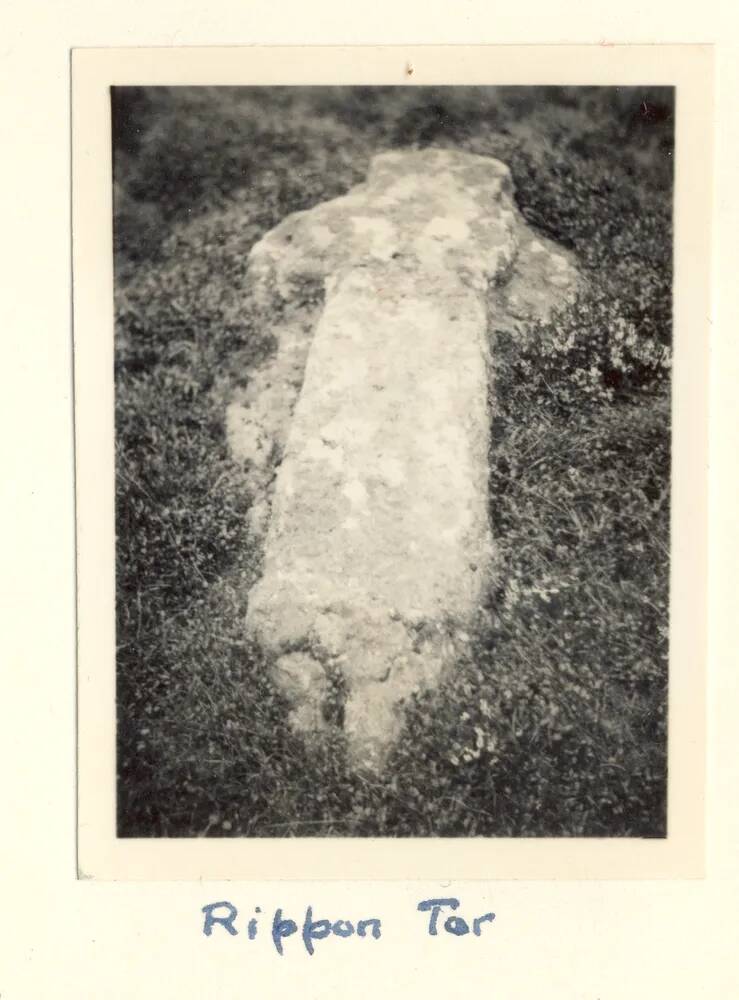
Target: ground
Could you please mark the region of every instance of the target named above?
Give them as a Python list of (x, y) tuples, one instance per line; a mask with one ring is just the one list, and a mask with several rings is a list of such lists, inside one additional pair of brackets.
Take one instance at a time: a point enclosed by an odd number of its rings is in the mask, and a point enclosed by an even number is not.
[[(665, 832), (670, 426), (672, 93), (554, 88), (450, 90), (452, 89), (118, 89), (113, 103), (115, 140), (118, 742), (118, 827), (120, 835), (661, 836)], [(370, 158), (383, 148), (453, 147), (501, 159), (511, 167), (518, 206), (531, 226), (572, 251), (588, 281), (588, 291), (544, 327), (496, 336), (496, 396), (490, 463), (491, 517), (501, 560), (498, 584), (488, 596), (473, 650), (437, 690), (409, 703), (404, 731), (383, 776), (369, 778), (350, 771), (340, 737), (306, 744), (287, 725), (287, 708), (243, 632), (247, 593), (260, 559), (248, 529), (249, 493), (243, 469), (227, 450), (224, 421), (231, 394), (273, 347), (243, 281), (249, 248), (288, 213), (333, 198), (364, 178)]]

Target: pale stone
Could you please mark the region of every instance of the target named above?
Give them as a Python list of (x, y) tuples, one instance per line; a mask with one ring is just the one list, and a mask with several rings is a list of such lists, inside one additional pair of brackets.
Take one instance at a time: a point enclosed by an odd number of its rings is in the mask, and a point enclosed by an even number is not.
[(275, 665), (275, 677), (292, 704), (294, 726), (308, 731), (323, 727), (329, 677), (341, 674), (345, 684), (344, 728), (356, 763), (377, 767), (400, 730), (402, 700), (439, 680), (442, 672), (469, 648), (469, 629), (493, 575), (494, 551), (489, 519), (488, 474), (492, 332), (545, 316), (577, 288), (577, 274), (567, 254), (526, 228), (514, 205), (510, 171), (499, 161), (451, 151), (390, 152), (373, 158), (367, 182), (343, 197), (287, 218), (252, 249), (248, 269), (255, 299), (277, 340), (277, 350), (232, 404), (226, 419), (231, 447), (249, 466), (255, 489), (258, 531), (265, 522), (264, 507), (271, 505), (262, 576), (250, 594), (247, 624)]

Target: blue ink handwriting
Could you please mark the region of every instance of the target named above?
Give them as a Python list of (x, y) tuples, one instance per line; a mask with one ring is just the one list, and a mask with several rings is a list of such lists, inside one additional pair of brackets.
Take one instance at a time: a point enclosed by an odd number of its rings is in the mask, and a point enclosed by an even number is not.
[[(428, 934), (433, 937), (438, 935), (437, 924), (441, 909), (447, 907), (455, 911), (459, 906), (459, 900), (453, 897), (447, 898), (431, 898), (418, 903), (417, 909), (422, 912), (431, 912), (428, 925)], [(444, 930), (455, 936), (463, 936), (470, 933), (469, 923), (462, 917), (458, 915), (447, 916), (444, 922)], [(473, 919), (472, 926), (472, 931), (475, 936), (480, 936), (482, 923), (491, 922), (495, 919), (495, 913), (489, 912)]]
[[(315, 942), (329, 937), (346, 938), (352, 937), (380, 939), (382, 932), (381, 920), (375, 917), (365, 918), (354, 921), (343, 918), (332, 920), (322, 917), (315, 919), (313, 905), (307, 905), (300, 929), (300, 937), (308, 955), (313, 956), (315, 952)], [(428, 915), (426, 926), (427, 934), (433, 937), (438, 936), (441, 911), (453, 911), (445, 913), (442, 926), (446, 933), (458, 937), (467, 935), (471, 932), (475, 937), (481, 937), (483, 925), (495, 921), (495, 913), (488, 912), (468, 920), (457, 912), (461, 902), (456, 897), (441, 897), (422, 900), (417, 905), (417, 910)], [(254, 914), (243, 925), (237, 926), (239, 911), (230, 901), (223, 900), (207, 904), (201, 911), (204, 915), (203, 934), (209, 938), (217, 927), (230, 936), (235, 937), (245, 930), (248, 940), (254, 940), (259, 934), (259, 915), (263, 912), (259, 906), (254, 907)], [(274, 912), (271, 924), (271, 941), (278, 955), (285, 956), (283, 941), (299, 933), (298, 922), (285, 914), (279, 906)]]

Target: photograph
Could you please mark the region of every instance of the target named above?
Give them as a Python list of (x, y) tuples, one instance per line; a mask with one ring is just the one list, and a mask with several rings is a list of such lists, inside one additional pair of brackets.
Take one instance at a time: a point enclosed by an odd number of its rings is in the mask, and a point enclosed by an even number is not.
[(0, 327), (6, 334), (5, 590), (4, 871), (0, 998), (262, 997), (443, 998), (480, 994), (501, 1000), (643, 1000), (737, 996), (738, 671), (734, 668), (739, 522), (736, 516), (739, 283), (736, 279), (739, 39), (728, 18), (692, 7), (579, 5), (571, 14), (542, 1), (496, 11), (488, 4), (345, 7), (220, 0), (192, 10), (167, 0), (131, 7), (40, 3), (13, 7), (1, 50), (6, 253)]
[(111, 85), (115, 445), (115, 827), (117, 838), (667, 838), (669, 724), (675, 87), (650, 85), (175, 85)]

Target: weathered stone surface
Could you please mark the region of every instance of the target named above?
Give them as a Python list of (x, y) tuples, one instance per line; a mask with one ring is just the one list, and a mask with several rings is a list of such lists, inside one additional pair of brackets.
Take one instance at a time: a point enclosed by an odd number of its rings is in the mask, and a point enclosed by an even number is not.
[[(228, 411), (228, 430), (233, 452), (248, 461), (260, 496), (254, 528), (267, 527), (262, 577), (249, 596), (248, 626), (272, 657), (277, 678), (292, 703), (294, 725), (307, 730), (321, 727), (332, 678), (342, 675), (345, 689), (344, 727), (357, 763), (377, 764), (399, 730), (401, 700), (438, 680), (442, 670), (464, 651), (468, 626), (490, 581), (495, 558), (489, 523), (488, 471), (491, 331), (543, 317), (575, 290), (578, 278), (569, 257), (526, 228), (514, 205), (509, 170), (496, 160), (448, 151), (382, 153), (373, 160), (367, 182), (341, 198), (287, 218), (252, 249), (249, 268), (254, 294), (266, 318), (273, 316), (278, 349)], [(323, 306), (316, 305), (315, 289), (324, 292)]]
[(226, 431), (231, 450), (235, 457), (248, 464), (250, 485), (255, 498), (249, 512), (250, 529), (257, 539), (263, 537), (267, 527), (276, 466), (282, 456), (292, 413), (301, 387), (315, 319), (315, 309), (298, 306), (288, 310), (280, 322), (273, 322), (271, 329), (278, 345), (275, 353), (253, 372), (245, 389), (237, 392), (226, 410)]

